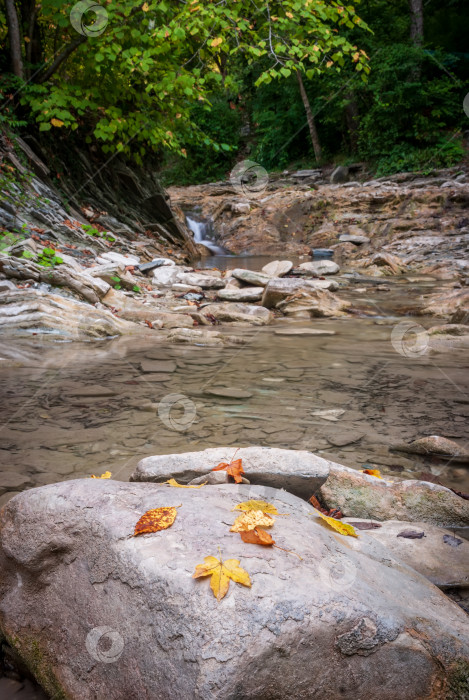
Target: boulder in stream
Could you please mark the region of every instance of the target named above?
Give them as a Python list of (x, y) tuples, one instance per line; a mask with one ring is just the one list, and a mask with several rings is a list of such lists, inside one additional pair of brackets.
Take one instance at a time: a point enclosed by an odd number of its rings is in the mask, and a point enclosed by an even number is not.
[(275, 308), (277, 304), (296, 292), (303, 291), (307, 293), (313, 290), (321, 289), (334, 290), (338, 289), (338, 284), (333, 280), (312, 280), (289, 278), (274, 278), (266, 285), (262, 299), (262, 306), (269, 308)]
[[(283, 491), (228, 484), (185, 490), (163, 485), (80, 479), (34, 489), (15, 496), (1, 511), (0, 580), (0, 627), (3, 635), (36, 676), (50, 696), (92, 700), (96, 698), (173, 698), (177, 700), (235, 700), (239, 698), (323, 698), (396, 700), (413, 700), (434, 697), (464, 697), (467, 692), (468, 655), (467, 616), (433, 585), (372, 538), (345, 538), (332, 531), (308, 504)], [(287, 515), (277, 517), (271, 533), (281, 549), (244, 543), (230, 528), (236, 516), (231, 509), (249, 498), (265, 498)], [(231, 581), (226, 596), (218, 603), (206, 577), (194, 580), (193, 573), (206, 557), (220, 557), (225, 561), (235, 559), (249, 576), (248, 586)], [(169, 529), (132, 538), (136, 523), (146, 510), (177, 505), (177, 518)]]
[(265, 325), (271, 322), (273, 317), (272, 313), (262, 306), (258, 306), (240, 303), (214, 303), (201, 307), (201, 312), (205, 315), (210, 315), (222, 322), (245, 322), (255, 325)]
[(446, 488), (429, 482), (413, 480), (390, 481), (362, 473), (350, 468), (331, 462), (329, 476), (320, 489), (321, 498), (328, 508), (340, 508), (344, 516), (374, 519), (379, 521), (390, 520), (399, 520), (411, 522), (423, 522), (446, 528), (469, 526), (469, 501), (462, 498)]
[(251, 483), (287, 489), (291, 493), (307, 498), (324, 483), (329, 473), (329, 462), (313, 453), (301, 450), (289, 450), (256, 446), (246, 448), (226, 447), (210, 448), (202, 451), (146, 457), (140, 461), (131, 477), (131, 481), (144, 481), (161, 482), (173, 477), (182, 483), (186, 483), (196, 477), (210, 473), (213, 468), (222, 462), (229, 462), (236, 453), (236, 459), (241, 459), (246, 477)]
[(263, 287), (246, 287), (238, 288), (230, 286), (223, 289), (218, 292), (218, 298), (224, 301), (249, 302), (259, 301), (261, 299), (264, 289)]

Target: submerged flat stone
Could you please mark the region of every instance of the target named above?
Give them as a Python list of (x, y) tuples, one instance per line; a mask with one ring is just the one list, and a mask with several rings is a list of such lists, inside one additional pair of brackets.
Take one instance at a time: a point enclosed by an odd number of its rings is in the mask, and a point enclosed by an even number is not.
[(249, 398), (253, 396), (252, 392), (241, 389), (234, 387), (216, 387), (214, 388), (209, 388), (204, 390), (205, 395), (230, 398), (237, 399)]

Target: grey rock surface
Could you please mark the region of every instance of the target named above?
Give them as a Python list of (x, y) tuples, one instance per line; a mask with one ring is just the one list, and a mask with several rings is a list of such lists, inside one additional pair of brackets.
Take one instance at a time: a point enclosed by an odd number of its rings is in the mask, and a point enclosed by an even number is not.
[(316, 260), (307, 262), (300, 264), (298, 269), (303, 272), (315, 276), (320, 276), (337, 274), (340, 270), (340, 266), (336, 262), (329, 260), (323, 259), (325, 260)]
[[(349, 700), (365, 699), (396, 700), (416, 700), (435, 697), (441, 688), (456, 687), (465, 694), (464, 668), (468, 655), (467, 616), (435, 587), (372, 539), (341, 537), (313, 514), (311, 506), (285, 492), (249, 486), (219, 485), (190, 490), (154, 485), (84, 479), (32, 489), (13, 498), (1, 512), (0, 584), (0, 625), (3, 633), (34, 672), (50, 696), (82, 700), (148, 698), (211, 700), (318, 698)], [(248, 498), (265, 498), (290, 516), (278, 516), (271, 532), (278, 545), (299, 554), (302, 559), (279, 549), (248, 544), (228, 530), (236, 515), (231, 509)], [(227, 596), (219, 603), (210, 592), (208, 578), (192, 579), (195, 568), (207, 556), (219, 557), (218, 547), (224, 559), (236, 558), (251, 577), (251, 588), (231, 582)], [(150, 508), (181, 505), (172, 528), (136, 538), (130, 537), (138, 519)]]
[(270, 275), (259, 272), (254, 271), (245, 269), (239, 268), (232, 270), (232, 276), (241, 281), (250, 285), (255, 286), (265, 287), (271, 278)]
[(307, 293), (319, 289), (334, 290), (338, 288), (337, 283), (333, 280), (313, 280), (289, 278), (274, 278), (265, 287), (261, 302), (264, 307), (273, 308), (287, 297), (298, 292), (303, 291)]
[(230, 286), (220, 290), (218, 293), (218, 298), (224, 301), (245, 302), (253, 302), (258, 301), (261, 299), (264, 289), (263, 287), (246, 287), (238, 288)]
[(276, 260), (269, 263), (262, 268), (262, 272), (271, 277), (282, 277), (290, 272), (293, 268), (293, 262), (286, 260)]
[(333, 171), (330, 178), (331, 184), (338, 184), (347, 182), (349, 175), (349, 169), (344, 166), (337, 166)]
[(321, 487), (320, 492), (325, 504), (330, 508), (340, 508), (345, 517), (372, 518), (380, 521), (389, 520), (399, 520), (411, 522), (424, 522), (445, 528), (469, 526), (469, 502), (446, 488), (429, 482), (413, 480), (391, 481), (377, 478), (331, 462), (328, 480)]
[[(382, 522), (381, 527), (368, 530), (358, 530), (360, 535), (364, 539), (371, 538), (375, 539), (390, 550), (393, 554), (427, 578), (435, 585), (443, 589), (455, 587), (469, 587), (469, 542), (465, 539), (455, 536), (453, 532), (424, 522), (410, 522), (394, 520)], [(358, 522), (369, 523), (369, 520), (359, 520), (351, 518), (344, 518), (344, 522)], [(423, 537), (414, 536), (423, 533)]]
[(204, 315), (209, 314), (213, 316), (218, 320), (224, 322), (246, 322), (255, 325), (267, 325), (272, 319), (272, 313), (262, 306), (259, 306), (233, 302), (231, 303), (226, 302), (224, 303), (217, 303), (211, 304), (201, 307), (201, 311)]
[(307, 498), (324, 483), (329, 473), (329, 462), (309, 452), (300, 450), (289, 450), (257, 446), (243, 448), (229, 447), (210, 448), (203, 451), (145, 457), (140, 461), (131, 477), (131, 481), (146, 481), (161, 482), (173, 477), (182, 483), (204, 474), (208, 474), (219, 463), (241, 458), (246, 477), (251, 483), (285, 489), (296, 495)]

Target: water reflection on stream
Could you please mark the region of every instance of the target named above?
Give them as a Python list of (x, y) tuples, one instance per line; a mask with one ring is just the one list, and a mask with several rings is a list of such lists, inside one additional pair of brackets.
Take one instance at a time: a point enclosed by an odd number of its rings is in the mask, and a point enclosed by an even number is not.
[[(267, 328), (225, 328), (250, 339), (248, 345), (225, 348), (164, 345), (148, 340), (125, 339), (96, 343), (51, 345), (38, 340), (22, 345), (4, 342), (0, 348), (0, 388), (3, 398), (0, 414), (0, 469), (9, 473), (11, 491), (111, 470), (114, 478), (126, 480), (141, 456), (201, 449), (212, 446), (253, 444), (309, 450), (358, 469), (370, 464), (386, 473), (410, 478), (423, 471), (433, 471), (446, 485), (469, 491), (468, 469), (462, 465), (389, 452), (387, 446), (432, 433), (463, 441), (465, 422), (469, 411), (467, 357), (462, 351), (408, 358), (395, 351), (389, 337), (397, 318), (355, 318), (302, 321), (279, 320)], [(409, 289), (398, 284), (379, 304), (385, 314), (404, 301), (409, 302)], [(168, 421), (158, 404), (171, 393), (186, 396), (186, 416), (175, 406)], [(323, 336), (280, 335), (275, 332), (287, 328), (313, 328), (334, 331), (337, 335)], [(250, 398), (233, 398), (210, 395), (211, 390), (224, 387), (250, 392)], [(314, 415), (315, 410), (342, 409), (346, 411), (337, 421)], [(418, 318), (427, 327), (435, 320)], [(0, 504), (7, 498), (0, 488)]]

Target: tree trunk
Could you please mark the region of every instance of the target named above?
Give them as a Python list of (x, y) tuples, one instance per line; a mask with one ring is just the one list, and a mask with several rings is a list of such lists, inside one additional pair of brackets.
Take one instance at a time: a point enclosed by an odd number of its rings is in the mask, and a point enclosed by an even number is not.
[(353, 92), (351, 92), (346, 95), (348, 101), (345, 107), (345, 113), (349, 135), (351, 152), (356, 153), (358, 149), (358, 133), (359, 117), (358, 106)]
[(21, 49), (21, 37), (17, 12), (14, 0), (5, 0), (6, 14), (10, 47), (12, 70), (13, 74), (22, 79), (24, 74), (23, 71), (23, 65)]
[(411, 19), (410, 37), (415, 46), (423, 46), (424, 32), (423, 5), (423, 0), (409, 0)]
[(305, 90), (304, 85), (300, 71), (298, 69), (296, 73), (299, 84), (300, 91), (305, 110), (312, 143), (316, 160), (318, 162), (320, 162), (322, 155), (322, 151), (316, 126), (313, 113), (312, 112), (309, 100)]

